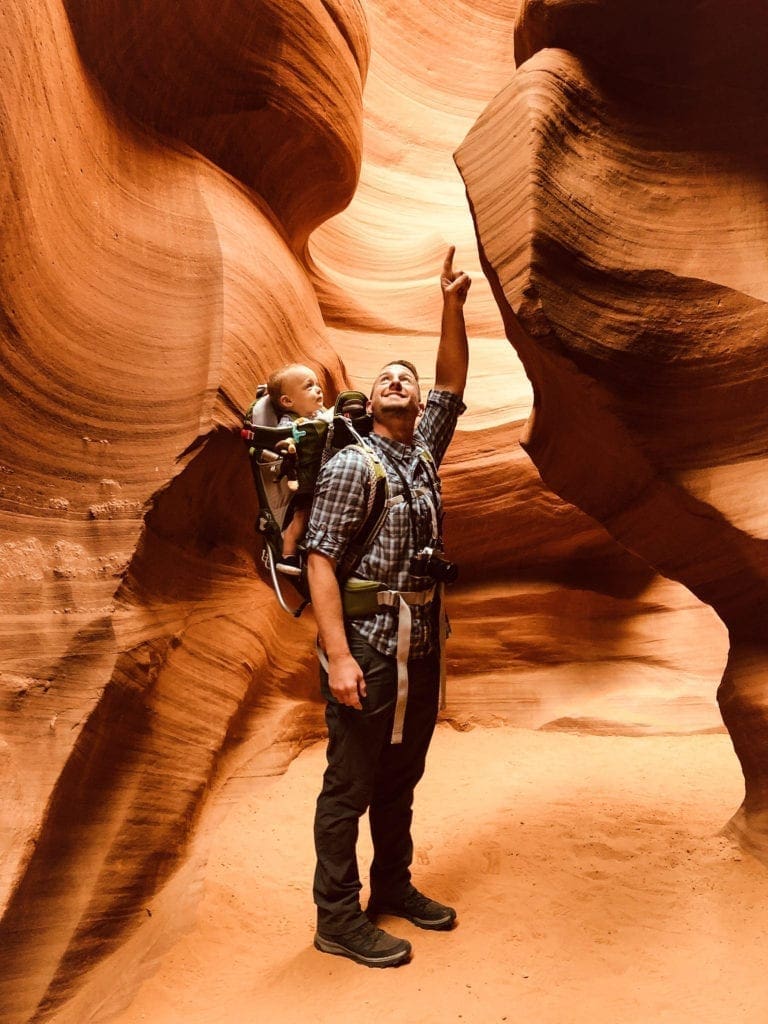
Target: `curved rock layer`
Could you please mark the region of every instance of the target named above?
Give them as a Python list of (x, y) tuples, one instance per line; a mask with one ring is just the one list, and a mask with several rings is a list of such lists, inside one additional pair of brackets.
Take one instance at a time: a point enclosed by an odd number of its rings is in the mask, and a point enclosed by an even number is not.
[(472, 223), (463, 185), (453, 160), (453, 151), (489, 101), (514, 72), (513, 29), (517, 3), (451, 1), (447, 4), (369, 0), (366, 6), (371, 42), (371, 62), (365, 90), (364, 157), (357, 193), (349, 208), (314, 233), (309, 248), (326, 321), (334, 328), (332, 336), (353, 380), (367, 388), (381, 358), (383, 333), (390, 353), (412, 353), (427, 380), (432, 371), (440, 313), (440, 294), (434, 281), (449, 243), (457, 245), (456, 264), (474, 274), (471, 298), (466, 309), (473, 359), (462, 431), (524, 419), (530, 409), (530, 386), (513, 351), (506, 344), (496, 305), (479, 269)]
[[(157, 944), (173, 940), (195, 898), (195, 858), (203, 858), (221, 782), (277, 771), (323, 728), (313, 677), (311, 617), (286, 621), (258, 567), (255, 496), (241, 442), (232, 432), (258, 384), (276, 363), (301, 360), (316, 367), (330, 396), (344, 383), (367, 383), (382, 359), (405, 353), (427, 369), (434, 358), (440, 299), (435, 277), (449, 241), (475, 272), (473, 225), (450, 151), (512, 71), (514, 3), (368, 3), (365, 10), (350, 0), (243, 3), (11, 0), (0, 9), (0, 210), (0, 353), (4, 385), (0, 398), (0, 618), (2, 630), (0, 765), (9, 799), (0, 808), (0, 1023), (83, 1022), (125, 998)], [(599, 524), (546, 490), (518, 443), (530, 405), (530, 387), (506, 338), (491, 291), (477, 273), (468, 313), (474, 353), (468, 412), (444, 470), (450, 553), (463, 565), (464, 590), (456, 592), (450, 715), (458, 725), (503, 717), (535, 728), (567, 716), (605, 718), (628, 730), (705, 728), (713, 722), (706, 689), (725, 652), (709, 611), (619, 547)], [(364, 123), (361, 100), (371, 38), (372, 47)], [(350, 202), (360, 173), (360, 189), (346, 213), (311, 231)]]
[[(535, 400), (525, 446), (547, 483), (562, 497), (588, 512), (628, 549), (712, 606), (729, 629), (732, 649), (719, 695), (722, 711), (746, 774), (747, 798), (736, 824), (764, 856), (768, 782), (765, 772), (765, 713), (758, 682), (764, 675), (768, 520), (759, 498), (767, 447), (765, 340), (768, 322), (765, 264), (766, 236), (764, 112), (766, 100), (764, 65), (745, 59), (744, 76), (733, 73), (754, 45), (755, 19), (738, 20), (726, 4), (682, 5), (673, 19), (657, 5), (530, 1), (522, 10), (515, 37), (524, 64), (480, 119), (457, 154), (475, 214), (482, 255), (511, 338), (533, 383)], [(683, 68), (677, 59), (687, 46)]]
[(63, 0), (84, 62), (115, 105), (141, 123), (188, 144), (265, 198), (290, 238), (300, 248), (311, 229), (348, 204), (356, 183), (360, 166), (362, 91), (369, 55), (364, 15), (358, 0), (227, 0), (214, 6), (201, 0)]
[[(184, 146), (172, 145), (110, 101), (83, 67), (67, 17), (58, 3), (6, 3), (0, 16), (2, 38), (0, 120), (2, 229), (0, 267), (4, 390), (0, 396), (3, 656), (3, 779), (13, 799), (3, 805), (2, 920), (0, 927), (0, 1020), (17, 1022), (47, 1017), (87, 979), (87, 970), (128, 935), (145, 916), (144, 906), (180, 862), (222, 752), (250, 725), (243, 707), (278, 708), (280, 719), (295, 719), (295, 743), (320, 729), (316, 711), (304, 725), (312, 628), (305, 622), (286, 635), (281, 613), (255, 567), (255, 496), (241, 441), (216, 425), (232, 426), (275, 360), (304, 359), (317, 367), (330, 393), (343, 381), (341, 364), (329, 346), (314, 291), (269, 203)], [(351, 114), (344, 130), (354, 139), (360, 128)], [(265, 753), (258, 770), (273, 770), (274, 754)], [(325, 169), (337, 188), (337, 166)], [(352, 194), (353, 169), (343, 202)]]

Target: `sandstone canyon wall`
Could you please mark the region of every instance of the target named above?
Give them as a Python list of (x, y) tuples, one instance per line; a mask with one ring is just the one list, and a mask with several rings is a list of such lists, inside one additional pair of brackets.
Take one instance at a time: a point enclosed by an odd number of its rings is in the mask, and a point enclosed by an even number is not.
[[(218, 762), (252, 708), (269, 733), (263, 765), (274, 759), (285, 720), (293, 720), (291, 750), (320, 725), (302, 723), (310, 687), (311, 625), (306, 621), (289, 632), (256, 568), (255, 495), (240, 441), (231, 430), (275, 359), (307, 359), (317, 365), (330, 392), (344, 379), (342, 365), (328, 343), (315, 292), (297, 256), (296, 236), (350, 200), (360, 161), (360, 111), (368, 45), (357, 6), (238, 4), (212, 9), (209, 4), (72, 4), (5, 3), (0, 15), (2, 194), (1, 278), (3, 389), (0, 399), (3, 645), (3, 828), (0, 1016), (4, 1022), (40, 1019), (54, 1013), (146, 916), (146, 906), (182, 861)], [(255, 137), (281, 140), (257, 166), (288, 195), (261, 195), (247, 165), (222, 169), (213, 162), (221, 123), (244, 143), (254, 135), (253, 107), (266, 123)], [(330, 99), (307, 74), (308, 56), (290, 56), (289, 40), (315, 47), (318, 82), (329, 82), (320, 59), (332, 65), (342, 108), (329, 120)], [(241, 91), (223, 98), (209, 85), (214, 71), (233, 74)], [(303, 146), (305, 190), (291, 179)], [(278, 104), (263, 87), (281, 74)], [(106, 67), (95, 58), (94, 36), (103, 39)], [(190, 120), (197, 152), (184, 142)], [(280, 18), (305, 29), (286, 34)], [(202, 73), (189, 59), (207, 53)]]
[[(499, 104), (531, 76), (545, 25), (524, 8), (514, 57), (516, 4), (354, 2), (205, 0), (10, 0), (0, 10), (0, 211), (0, 521), (2, 847), (0, 854), (0, 1022), (97, 1020), (122, 1000), (158, 949), (183, 928), (195, 903), (196, 872), (224, 782), (277, 771), (323, 728), (314, 682), (312, 616), (286, 621), (258, 567), (254, 489), (235, 427), (256, 386), (276, 362), (299, 359), (317, 367), (329, 395), (345, 383), (364, 385), (385, 356), (407, 354), (428, 370), (434, 353), (440, 301), (435, 276), (448, 242), (475, 278), (467, 314), (473, 359), (466, 414), (444, 470), (451, 554), (463, 565), (463, 582), (453, 597), (452, 688), (446, 715), (458, 724), (503, 719), (534, 727), (572, 716), (631, 731), (714, 727), (712, 692), (722, 669), (725, 637), (713, 612), (653, 567), (710, 601), (714, 596), (638, 543), (542, 461), (536, 436), (564, 442), (558, 416), (568, 414), (577, 474), (584, 451), (615, 453), (615, 418), (578, 430), (583, 388), (602, 402), (598, 355), (574, 380), (538, 369), (540, 347), (520, 344), (499, 256), (489, 241), (481, 207), (513, 197), (532, 219), (531, 150), (516, 145), (504, 108), (491, 107), (461, 153), (493, 291), (479, 274), (472, 219), (450, 153), (509, 79)], [(625, 433), (652, 408), (657, 450), (688, 453), (678, 467), (690, 486), (742, 488), (743, 443), (729, 430), (731, 476), (702, 472), (694, 437), (669, 443), (675, 386), (694, 396), (700, 384), (684, 376), (647, 380), (648, 341), (623, 365), (628, 410), (618, 417)], [(759, 293), (747, 312), (734, 286), (760, 265), (735, 238), (724, 311), (759, 317)], [(645, 286), (641, 231), (631, 230), (640, 260), (611, 281), (616, 304)], [(556, 231), (547, 249), (562, 308), (581, 263), (559, 256)], [(517, 220), (503, 231), (524, 280), (530, 241)], [(536, 411), (528, 449), (559, 498), (545, 487), (519, 444), (532, 401), (526, 372), (534, 384)], [(722, 348), (709, 373), (724, 389), (708, 430), (733, 399)], [(748, 526), (732, 521), (728, 553), (752, 551)], [(748, 389), (736, 397), (755, 420), (760, 396)], [(747, 355), (736, 362), (736, 379), (753, 380)], [(671, 262), (664, 283), (681, 299)], [(524, 364), (506, 340), (497, 302)], [(484, 125), (489, 125), (491, 156), (482, 155)], [(684, 281), (685, 302), (703, 286)], [(554, 124), (563, 109), (542, 104)], [(549, 48), (546, 59), (576, 60)], [(554, 411), (547, 428), (542, 395)], [(579, 316), (594, 319), (586, 298)], [(675, 336), (692, 339), (684, 321)]]
[(675, 3), (525, 0), (516, 27), (517, 72), (479, 120), (457, 154), (478, 228), (482, 257), (512, 340), (534, 385), (534, 407), (524, 444), (545, 480), (559, 494), (602, 522), (620, 543), (714, 608), (729, 630), (730, 649), (718, 699), (746, 778), (746, 800), (730, 824), (744, 842), (765, 857), (768, 802), (764, 684), (766, 669), (766, 517), (760, 491), (767, 451), (765, 343), (768, 325), (766, 271), (766, 72), (761, 57), (768, 26), (757, 4)]

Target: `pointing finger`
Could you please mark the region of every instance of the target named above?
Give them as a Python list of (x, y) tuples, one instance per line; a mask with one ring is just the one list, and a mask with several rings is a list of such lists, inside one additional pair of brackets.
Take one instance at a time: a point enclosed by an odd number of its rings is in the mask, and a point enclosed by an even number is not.
[(465, 272), (459, 271), (454, 279), (449, 286), (447, 290), (452, 292), (462, 290), (460, 289), (468, 288), (470, 283), (470, 278)]
[(447, 254), (444, 261), (443, 270), (443, 275), (450, 276), (452, 273), (452, 265), (455, 252), (455, 246), (451, 245), (448, 250)]

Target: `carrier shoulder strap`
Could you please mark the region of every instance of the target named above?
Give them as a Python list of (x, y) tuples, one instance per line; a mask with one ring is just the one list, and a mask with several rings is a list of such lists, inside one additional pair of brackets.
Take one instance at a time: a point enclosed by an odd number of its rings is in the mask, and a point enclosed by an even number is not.
[(364, 520), (352, 539), (337, 569), (337, 578), (343, 583), (352, 575), (382, 527), (389, 509), (389, 485), (385, 468), (377, 454), (363, 440), (351, 446), (362, 452), (366, 458), (368, 473), (364, 484), (366, 505), (366, 514)]

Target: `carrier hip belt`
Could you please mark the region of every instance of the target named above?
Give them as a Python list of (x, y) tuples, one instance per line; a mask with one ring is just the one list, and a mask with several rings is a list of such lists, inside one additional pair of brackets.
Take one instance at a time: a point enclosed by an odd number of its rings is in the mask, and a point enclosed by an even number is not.
[[(342, 592), (343, 606), (346, 615), (353, 618), (374, 613), (378, 607), (392, 607), (398, 609), (398, 631), (396, 655), (397, 671), (397, 693), (391, 740), (392, 745), (402, 743), (404, 721), (408, 695), (408, 663), (412, 625), (411, 607), (429, 605), (437, 595), (440, 601), (440, 608), (438, 628), (439, 636), (440, 691), (439, 708), (445, 707), (445, 688), (446, 674), (445, 651), (446, 625), (442, 582), (423, 591), (408, 592), (385, 589), (383, 584), (353, 579), (347, 581)], [(319, 660), (324, 669), (328, 671), (327, 659), (318, 642), (317, 651)]]

